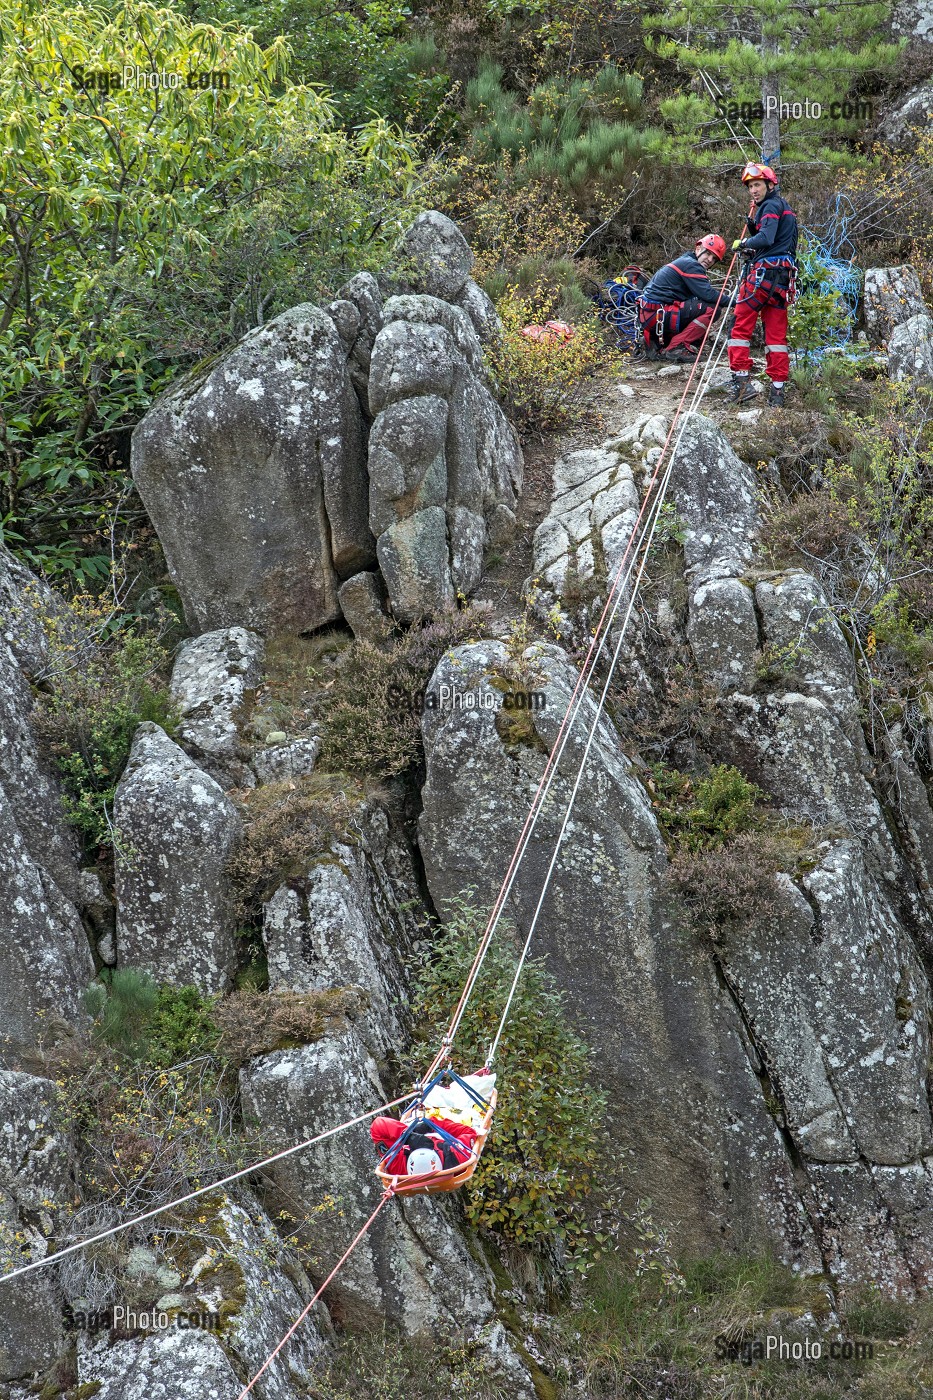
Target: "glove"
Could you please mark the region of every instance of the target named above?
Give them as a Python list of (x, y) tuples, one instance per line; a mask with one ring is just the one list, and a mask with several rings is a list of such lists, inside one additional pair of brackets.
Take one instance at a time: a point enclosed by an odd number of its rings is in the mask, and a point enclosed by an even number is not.
[(744, 239), (736, 239), (731, 246), (731, 251), (734, 252), (738, 251), (743, 248), (744, 243)]

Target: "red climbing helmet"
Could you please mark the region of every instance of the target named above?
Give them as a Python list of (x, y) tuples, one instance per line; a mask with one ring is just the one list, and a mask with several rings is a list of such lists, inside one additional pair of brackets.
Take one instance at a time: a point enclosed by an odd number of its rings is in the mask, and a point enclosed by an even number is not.
[(744, 168), (741, 179), (744, 184), (754, 180), (763, 180), (774, 185), (778, 184), (778, 177), (770, 166), (764, 164), (749, 162)]
[(726, 250), (726, 244), (724, 239), (718, 235), (710, 234), (704, 236), (697, 241), (696, 247), (705, 249), (713, 253), (717, 260), (722, 260)]

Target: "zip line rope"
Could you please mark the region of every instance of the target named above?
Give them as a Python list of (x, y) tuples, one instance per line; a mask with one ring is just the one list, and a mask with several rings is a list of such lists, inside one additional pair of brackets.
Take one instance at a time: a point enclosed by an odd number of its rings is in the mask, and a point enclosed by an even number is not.
[[(711, 354), (699, 380), (687, 415), (684, 419), (654, 500), (639, 545), (641, 556), (639, 568), (618, 635), (615, 648), (588, 735), (579, 767), (537, 904), (533, 915), (496, 1034), (487, 1055), (486, 1064), (492, 1064), (505, 1027), (513, 1000), (569, 823), (590, 752), (604, 709), (609, 690), (646, 565), (679, 447), (687, 425), (687, 417), (693, 413), (726, 347), (724, 343), (715, 351), (725, 325), (725, 317), (718, 328)], [(667, 437), (669, 441), (697, 366), (695, 362)], [(698, 361), (711, 327), (707, 327), (697, 357)], [(618, 610), (618, 601), (609, 624), (610, 628)], [(737, 292), (737, 286), (729, 300), (730, 307)]]
[(378, 1115), (385, 1109), (395, 1107), (409, 1099), (412, 1095), (406, 1094), (370, 1111), (218, 1180), (81, 1241), (74, 1243), (40, 1259), (19, 1267), (0, 1276), (0, 1283), (29, 1273), (56, 1262), (80, 1250), (154, 1218), (170, 1210), (218, 1190), (236, 1181)]
[[(504, 881), (498, 896), (449, 1029), (432, 1064), (417, 1089), (421, 1088), (447, 1056), (500, 918), (544, 803), (550, 791), (558, 765), (568, 742), (570, 731), (586, 692), (586, 687), (605, 646), (606, 639), (621, 603), (623, 585), (631, 577), (639, 545), (633, 549), (642, 520), (650, 517), (648, 510), (652, 490), (657, 482), (665, 451), (686, 398), (710, 329), (707, 327), (699, 349), (697, 361), (692, 368), (673, 418), (670, 431), (657, 461), (640, 510), (616, 573), (582, 668), (540, 781)], [(222, 1188), (234, 1182), (376, 1116), (385, 1109), (395, 1107), (409, 1099), (411, 1094), (406, 1094), (309, 1139), (285, 1149), (227, 1176), (80, 1241), (75, 1242), (42, 1258), (0, 1275), (0, 1283), (22, 1276), (57, 1262), (77, 1252)], [(561, 829), (561, 838), (566, 827), (588, 753), (594, 730), (590, 734), (567, 814)], [(618, 657), (625, 626), (631, 614), (635, 596), (633, 592), (613, 659), (610, 675)], [(517, 982), (516, 976), (505, 1015), (493, 1044), (498, 1045)], [(718, 307), (736, 259), (734, 255), (715, 306)], [(654, 519), (651, 531), (652, 538), (660, 504), (653, 505)], [(535, 915), (535, 924), (546, 890), (546, 885)], [(696, 392), (694, 404), (702, 391), (701, 386)], [(700, 381), (710, 372), (708, 365)], [(524, 962), (524, 954), (519, 967), (519, 975)], [(602, 711), (601, 705), (597, 715), (597, 724)], [(669, 467), (664, 481), (669, 480)], [(525, 947), (530, 946), (530, 934)]]
[(394, 1188), (390, 1187), (384, 1193), (377, 1206), (340, 1259), (299, 1316), (266, 1360), (238, 1396), (236, 1400), (243, 1400), (250, 1393), (257, 1382), (293, 1335), (343, 1265), (371, 1227), (379, 1214), (394, 1194)]
[[(424, 1077), (426, 1083), (447, 1058), (484, 960), (552, 785), (572, 727), (593, 673), (603, 652), (611, 623), (619, 604), (617, 595), (630, 576), (634, 565), (633, 547), (648, 509), (652, 491), (658, 479), (663, 458), (689, 390), (699, 359), (699, 353), (673, 417), (669, 433), (655, 467), (623, 555), (618, 565), (586, 656), (523, 826), (502, 884), (497, 895), (458, 1003), (438, 1051)], [(733, 255), (714, 309), (718, 308), (738, 255)], [(700, 354), (709, 333), (712, 320), (701, 341)]]
[[(491, 1065), (508, 1018), (513, 999), (560, 850), (586, 766), (591, 746), (602, 715), (611, 682), (646, 564), (675, 460), (686, 426), (684, 420), (648, 515), (646, 524), (638, 544), (633, 553), (630, 547), (636, 536), (638, 525), (637, 521), (617, 572), (613, 591), (619, 594), (609, 616), (606, 635), (617, 614), (622, 596), (617, 587), (625, 560), (630, 556), (634, 560), (641, 549), (641, 557), (635, 584), (629, 596), (626, 612), (619, 633), (609, 670), (599, 700), (596, 713), (589, 732), (567, 808), (539, 899), (513, 980), (506, 1005), (493, 1043), (487, 1056), (487, 1065)], [(237, 1398), (244, 1400), (300, 1325), (344, 1263), (363, 1238), (393, 1193), (389, 1189), (320, 1288), (264, 1363)], [(665, 441), (658, 458), (639, 518), (644, 514), (644, 507), (650, 499), (652, 486), (658, 479), (661, 464), (685, 402), (715, 316), (715, 310), (714, 315), (706, 329)], [(697, 384), (689, 412), (692, 413), (705, 391), (705, 387), (725, 349), (724, 342), (714, 357), (710, 356)], [(716, 304), (718, 307), (736, 259), (734, 254)], [(724, 317), (716, 333), (713, 349), (721, 339), (725, 322)], [(478, 955), (473, 965), (477, 972), (483, 958)], [(732, 303), (737, 292), (736, 286), (729, 299), (728, 306)], [(600, 622), (600, 626), (607, 615), (605, 607)], [(570, 706), (563, 720), (565, 725), (570, 710)], [(461, 996), (461, 1007), (465, 1007), (465, 1001)], [(445, 1036), (445, 1047), (451, 1042)], [(556, 740), (552, 757), (557, 748)], [(484, 938), (487, 949), (489, 940)]]

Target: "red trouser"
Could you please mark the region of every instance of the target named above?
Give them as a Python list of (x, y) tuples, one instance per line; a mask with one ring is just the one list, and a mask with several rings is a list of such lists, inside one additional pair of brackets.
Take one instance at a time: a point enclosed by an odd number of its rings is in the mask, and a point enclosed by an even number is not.
[(759, 313), (761, 315), (766, 343), (766, 373), (773, 383), (784, 384), (789, 378), (789, 357), (787, 343), (788, 310), (784, 298), (779, 303), (769, 299), (769, 303), (760, 309), (753, 301), (739, 301), (736, 307), (728, 348), (730, 369), (734, 372), (748, 372), (752, 366), (750, 351), (751, 339)]
[(702, 340), (706, 330), (712, 320), (713, 306), (709, 308), (694, 319), (682, 330), (668, 341), (665, 348), (669, 350), (698, 343)]

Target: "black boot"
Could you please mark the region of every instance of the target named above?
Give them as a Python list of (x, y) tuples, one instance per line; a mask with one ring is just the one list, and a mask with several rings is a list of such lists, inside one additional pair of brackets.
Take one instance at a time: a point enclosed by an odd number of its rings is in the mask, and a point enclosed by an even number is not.
[(785, 404), (785, 385), (772, 382), (769, 388), (768, 401), (768, 407), (783, 408)]
[(756, 393), (751, 389), (750, 378), (749, 374), (741, 374), (733, 373), (731, 386), (728, 392), (728, 400), (733, 403), (739, 404), (756, 397)]

